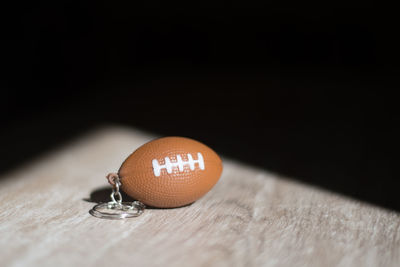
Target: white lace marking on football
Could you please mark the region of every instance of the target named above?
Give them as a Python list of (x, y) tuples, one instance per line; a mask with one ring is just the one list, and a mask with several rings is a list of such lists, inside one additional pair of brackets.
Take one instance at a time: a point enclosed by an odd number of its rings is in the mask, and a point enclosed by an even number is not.
[(189, 165), (190, 170), (194, 171), (195, 167), (196, 162), (201, 170), (205, 170), (204, 160), (202, 155), (199, 151), (197, 154), (197, 160), (194, 160), (191, 154), (187, 154), (188, 161), (183, 161), (181, 155), (178, 154), (176, 157), (176, 162), (171, 162), (170, 158), (165, 156), (164, 161), (165, 159), (165, 163), (164, 165), (160, 165), (158, 161), (159, 160), (154, 159), (152, 160), (153, 170), (155, 176), (158, 177), (161, 175), (161, 170), (165, 168), (168, 174), (172, 173), (174, 167), (178, 167), (179, 172), (183, 172), (184, 168), (185, 165)]

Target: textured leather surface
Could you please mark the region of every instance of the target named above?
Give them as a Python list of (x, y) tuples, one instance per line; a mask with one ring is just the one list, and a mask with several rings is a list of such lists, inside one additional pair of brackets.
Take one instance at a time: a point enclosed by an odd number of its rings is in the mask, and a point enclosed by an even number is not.
[[(179, 207), (192, 203), (204, 195), (216, 184), (222, 173), (222, 162), (219, 156), (211, 149), (205, 145), (197, 141), (188, 138), (178, 137), (166, 137), (154, 140), (140, 147), (127, 158), (122, 165), (119, 171), (119, 175), (121, 179), (123, 191), (132, 197), (150, 206), (166, 208)], [(167, 173), (165, 168), (160, 169), (160, 176), (156, 176), (154, 170), (152, 162), (156, 160), (161, 166), (165, 164), (165, 158), (168, 157), (172, 163), (177, 163), (177, 155), (181, 156), (183, 163), (183, 171), (180, 171), (178, 167), (173, 167), (171, 173)], [(201, 169), (199, 163), (195, 163), (194, 170), (190, 170), (188, 154), (192, 155), (194, 161), (198, 160), (197, 154), (201, 152), (204, 162), (204, 169)]]

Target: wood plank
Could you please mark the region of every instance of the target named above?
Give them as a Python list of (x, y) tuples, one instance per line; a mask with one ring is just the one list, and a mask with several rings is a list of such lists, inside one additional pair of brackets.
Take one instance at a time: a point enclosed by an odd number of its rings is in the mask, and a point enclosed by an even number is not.
[(94, 203), (84, 201), (96, 192), (106, 192), (108, 188), (104, 176), (109, 172), (117, 170), (122, 161), (136, 148), (154, 137), (131, 129), (108, 127), (96, 131), (38, 158), (34, 161), (0, 177), (0, 244), (1, 266), (176, 266), (400, 266), (400, 214), (386, 210), (297, 182), (270, 172), (224, 158), (224, 170), (222, 178), (212, 191), (191, 206), (175, 209), (149, 209), (140, 217), (119, 221), (99, 219), (88, 214)]

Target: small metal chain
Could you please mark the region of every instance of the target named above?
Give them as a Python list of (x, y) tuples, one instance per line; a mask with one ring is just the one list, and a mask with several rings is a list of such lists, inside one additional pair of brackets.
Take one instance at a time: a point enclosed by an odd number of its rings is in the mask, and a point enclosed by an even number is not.
[(122, 202), (122, 196), (120, 192), (120, 188), (121, 184), (120, 180), (118, 176), (115, 176), (113, 180), (113, 185), (112, 192), (110, 196), (112, 201), (111, 200), (110, 204), (115, 205), (116, 205), (120, 206)]

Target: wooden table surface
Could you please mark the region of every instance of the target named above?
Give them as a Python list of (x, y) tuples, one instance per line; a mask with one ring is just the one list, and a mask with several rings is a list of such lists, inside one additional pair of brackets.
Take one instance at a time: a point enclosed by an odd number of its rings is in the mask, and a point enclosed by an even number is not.
[(217, 185), (204, 197), (190, 206), (174, 209), (148, 209), (142, 216), (121, 221), (100, 219), (91, 216), (88, 212), (95, 203), (89, 201), (104, 198), (109, 192), (104, 175), (117, 170), (122, 162), (133, 150), (154, 137), (135, 130), (116, 127), (106, 127), (86, 135), (19, 168), (0, 177), (0, 266), (152, 266), (400, 266), (400, 217), (398, 213), (369, 205), (329, 192), (299, 183), (292, 179), (249, 166), (225, 158), (223, 175)]

